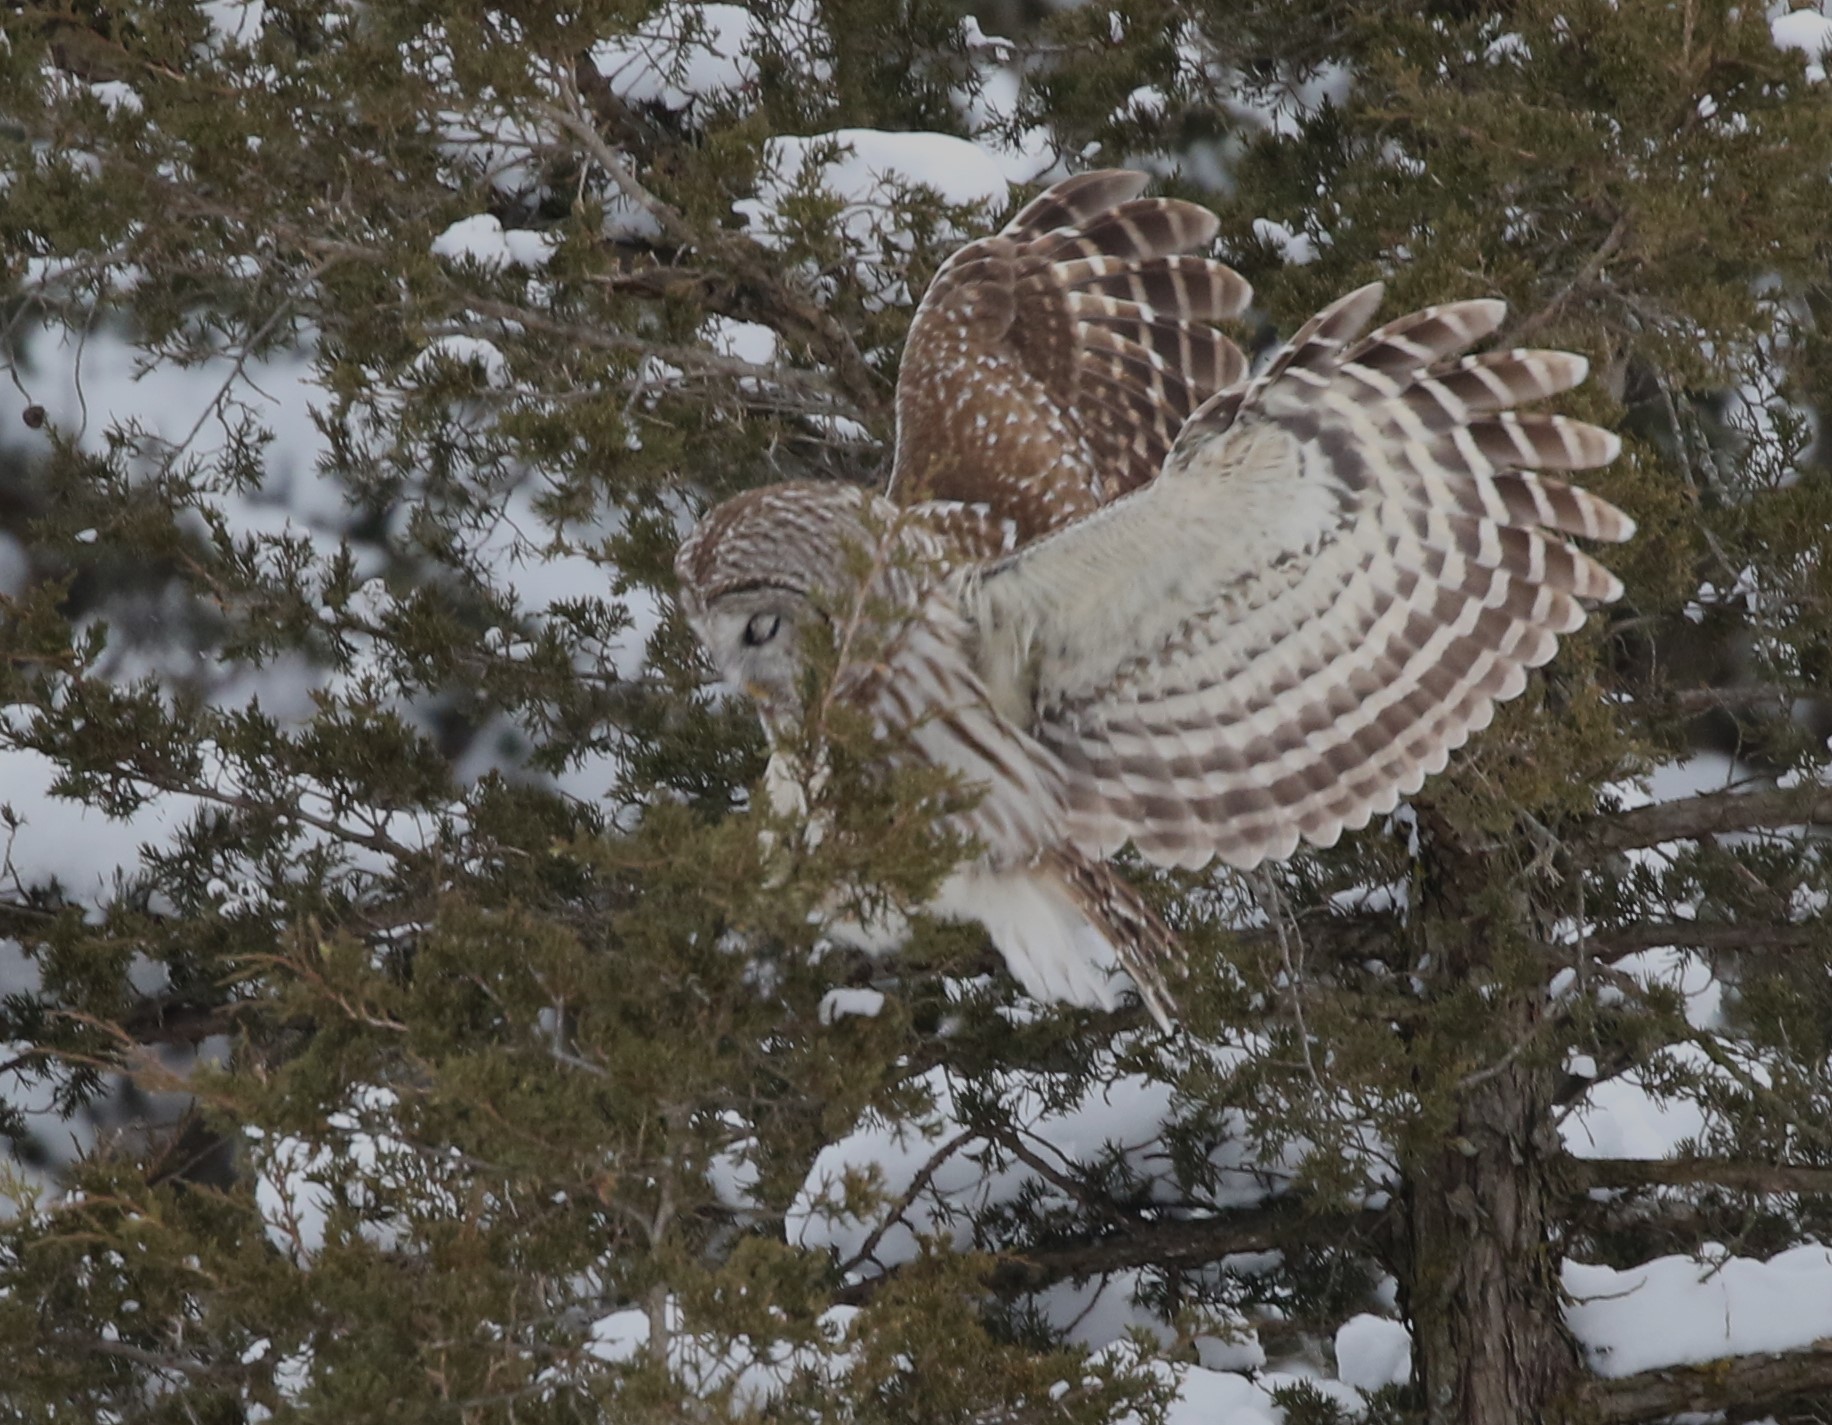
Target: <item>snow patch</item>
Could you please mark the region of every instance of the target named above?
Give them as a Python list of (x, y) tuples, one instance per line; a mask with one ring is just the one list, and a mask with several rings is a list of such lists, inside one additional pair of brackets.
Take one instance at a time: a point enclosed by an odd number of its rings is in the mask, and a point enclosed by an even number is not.
[[(1274, 1402), (1274, 1392), (1302, 1383), (1340, 1408), (1347, 1416), (1365, 1415), (1367, 1403), (1360, 1392), (1338, 1381), (1306, 1371), (1268, 1371), (1251, 1378), (1238, 1374), (1153, 1359), (1140, 1361), (1136, 1343), (1125, 1342), (1098, 1353), (1096, 1359), (1113, 1359), (1132, 1366), (1142, 1365), (1177, 1391), (1163, 1418), (1166, 1425), (1283, 1425), (1288, 1413)], [(1137, 1425), (1137, 1415), (1119, 1417), (1123, 1425)]]
[(1763, 1261), (1732, 1256), (1720, 1246), (1709, 1245), (1700, 1257), (1666, 1256), (1626, 1270), (1567, 1261), (1563, 1267), (1563, 1286), (1573, 1300), (1566, 1312), (1567, 1322), (1588, 1351), (1592, 1368), (1606, 1377), (1621, 1377), (1670, 1366), (1702, 1364), (1732, 1356), (1798, 1350), (1832, 1336), (1832, 1248), (1809, 1243)]
[(1258, 218), (1252, 222), (1252, 231), (1259, 240), (1274, 248), (1287, 264), (1297, 266), (1306, 265), (1316, 260), (1318, 249), (1314, 240), (1284, 224), (1266, 218)]
[(209, 25), (214, 39), (219, 47), (230, 44), (252, 48), (264, 35), (267, 8), (265, 0), (202, 0), (199, 8)]
[(1406, 1327), (1399, 1322), (1370, 1314), (1361, 1314), (1351, 1318), (1338, 1329), (1335, 1339), (1338, 1378), (1343, 1382), (1365, 1392), (1372, 1392), (1389, 1385), (1403, 1385), (1410, 1379), (1412, 1339)]
[[(288, 1135), (270, 1139), (257, 1128), (244, 1130), (251, 1141), (248, 1156), (256, 1171), (256, 1199), (269, 1241), (303, 1267), (324, 1249), (331, 1212), (342, 1202), (359, 1212), (361, 1238), (386, 1251), (398, 1246), (405, 1229), (398, 1220), (373, 1213), (372, 1185), (383, 1185), (422, 1204), (439, 1205), (436, 1185), (425, 1178), (425, 1158), (408, 1143), (363, 1125), (390, 1117), (399, 1100), (391, 1089), (359, 1084), (351, 1093), (351, 1108), (331, 1114), (326, 1121), (327, 1139), (316, 1142)], [(443, 1208), (456, 1212), (459, 1202), (451, 1200)]]
[(630, 1364), (649, 1350), (656, 1326), (661, 1326), (666, 1342), (666, 1361), (669, 1374), (703, 1398), (729, 1390), (728, 1403), (734, 1415), (763, 1414), (797, 1375), (823, 1373), (836, 1389), (853, 1359), (847, 1338), (858, 1308), (842, 1305), (830, 1308), (817, 1321), (820, 1347), (800, 1346), (784, 1342), (757, 1342), (748, 1337), (695, 1332), (676, 1299), (670, 1298), (653, 1309), (661, 1318), (657, 1322), (648, 1308), (632, 1308), (614, 1312), (593, 1323), (586, 1349), (595, 1359), (610, 1364)]
[[(833, 1251), (857, 1281), (916, 1257), (921, 1239), (939, 1236), (962, 1250), (976, 1245), (971, 1221), (999, 1204), (1027, 1199), (1033, 1206), (1063, 1194), (1048, 1176), (1008, 1155), (964, 1125), (966, 1111), (956, 1105), (956, 1082), (946, 1069), (936, 1068), (918, 1081), (931, 1100), (931, 1110), (907, 1120), (868, 1119), (820, 1152), (787, 1215), (784, 1230), (790, 1243)], [(1137, 1074), (1118, 1074), (1092, 1085), (1073, 1104), (1052, 1108), (1048, 1076), (1012, 1074), (998, 1088), (1002, 1111), (1037, 1156), (1069, 1172), (1117, 1157), (1167, 1204), (1188, 1202), (1186, 1190), (1172, 1180), (1161, 1136), (1177, 1110), (1173, 1085)], [(1199, 1207), (1222, 1209), (1255, 1205), (1284, 1190), (1307, 1144), (1294, 1142), (1280, 1161), (1257, 1161), (1237, 1112), (1228, 1111), (1239, 1126), (1210, 1156), (1218, 1184)], [(1223, 1072), (1248, 1056), (1248, 1048), (1213, 1045), (1205, 1050)], [(860, 1184), (876, 1186), (875, 1201), (860, 1204)]]
[(431, 249), (434, 255), (456, 260), (467, 259), (493, 271), (510, 266), (537, 269), (547, 264), (560, 240), (555, 234), (519, 229), (505, 229), (498, 218), (490, 214), (477, 214), (452, 224), (433, 241)]
[[(800, 193), (823, 191), (841, 203), (836, 226), (854, 253), (860, 280), (883, 304), (906, 305), (914, 300), (904, 281), (901, 262), (885, 263), (885, 257), (910, 251), (914, 236), (895, 216), (895, 206), (917, 190), (927, 190), (949, 206), (1001, 208), (1008, 202), (1009, 184), (998, 163), (979, 145), (941, 133), (890, 133), (867, 129), (846, 129), (823, 135), (776, 137), (766, 142), (763, 171), (756, 198), (735, 203), (751, 235), (763, 245), (781, 249), (789, 242), (791, 227), (782, 210)], [(941, 235), (952, 242), (968, 235), (946, 231)]]
[(772, 328), (759, 323), (738, 320), (722, 316), (715, 316), (709, 320), (701, 332), (708, 345), (719, 354), (759, 366), (768, 366), (776, 360), (779, 336)]
[(829, 1026), (844, 1017), (876, 1018), (881, 1012), (886, 998), (881, 992), (870, 989), (842, 989), (829, 990), (821, 1000), (818, 1009), (819, 1022)]
[(1801, 9), (1778, 15), (1769, 20), (1772, 40), (1779, 49), (1800, 51), (1808, 60), (1806, 75), (1810, 82), (1823, 82), (1826, 76), (1825, 57), (1832, 52), (1832, 17), (1813, 9)]
[(593, 64), (621, 98), (632, 103), (658, 103), (675, 112), (689, 107), (696, 98), (724, 96), (756, 82), (757, 66), (753, 54), (760, 34), (757, 19), (742, 6), (727, 4), (676, 4), (664, 6), (630, 33), (600, 42), (590, 51)]
[(5, 856), (6, 872), (27, 887), (57, 882), (66, 896), (79, 903), (97, 909), (117, 895), (123, 884), (136, 876), (145, 850), (167, 850), (204, 803), (178, 793), (159, 793), (128, 816), (112, 817), (79, 801), (52, 795), (51, 788), (61, 774), (59, 766), (34, 750), (0, 747), (0, 801), (21, 824), (6, 837)]
[(1592, 1085), (1580, 1106), (1560, 1124), (1560, 1136), (1567, 1151), (1580, 1158), (1662, 1160), (1676, 1155), (1683, 1145), (1698, 1141), (1708, 1125), (1703, 1108), (1693, 1097), (1655, 1098), (1635, 1072)]
[(139, 113), (143, 111), (143, 103), (137, 92), (128, 84), (116, 81), (92, 84), (92, 90), (112, 116), (122, 112)]
[(484, 339), (456, 334), (449, 334), (434, 338), (414, 361), (411, 369), (420, 374), (431, 374), (442, 362), (464, 366), (474, 365), (481, 369), (487, 384), (498, 389), (510, 385), (507, 359), (496, 345)]

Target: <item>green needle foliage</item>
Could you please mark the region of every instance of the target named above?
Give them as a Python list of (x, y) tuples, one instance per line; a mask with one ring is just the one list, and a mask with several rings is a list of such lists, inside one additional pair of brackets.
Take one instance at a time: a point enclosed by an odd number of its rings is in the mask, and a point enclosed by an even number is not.
[[(1816, 425), (1832, 391), (1832, 90), (1754, 7), (1630, 0), (1388, 6), (1240, 0), (967, 11), (939, 0), (567, 6), (159, 3), (9, 7), (0, 17), (0, 339), (19, 397), (0, 417), (0, 830), (0, 1137), (0, 1419), (30, 1421), (1154, 1421), (1249, 1328), (1276, 1361), (1326, 1361), (1339, 1324), (1371, 1310), (1409, 1323), (1414, 1377), (1365, 1401), (1370, 1420), (1655, 1419), (1691, 1408), (1781, 1414), (1832, 1389), (1812, 1366), (1603, 1387), (1562, 1322), (1559, 1259), (1626, 1265), (1714, 1240), (1759, 1257), (1832, 1230), (1832, 1024), (1823, 840), (1832, 667), (1832, 472)], [(670, 599), (672, 550), (704, 504), (769, 480), (880, 478), (899, 348), (915, 296), (954, 244), (1005, 215), (917, 183), (887, 184), (874, 228), (831, 176), (854, 130), (929, 131), (1074, 165), (1134, 163), (1221, 216), (1220, 252), (1257, 286), (1251, 347), (1375, 276), (1396, 310), (1471, 295), (1510, 301), (1503, 341), (1585, 352), (1596, 376), (1560, 408), (1624, 432), (1624, 457), (1586, 483), (1642, 525), (1608, 560), (1630, 587), (1401, 814), (1263, 874), (1137, 875), (1190, 946), (1184, 1033), (1024, 1002), (976, 929), (928, 924), (878, 964), (819, 939), (836, 888), (873, 909), (917, 906), (960, 855), (934, 817), (970, 790), (878, 762), (869, 729), (828, 722), (818, 839), (753, 801), (765, 749), (749, 708), (721, 697)], [(1699, 1137), (1659, 1170), (1567, 1157), (1557, 1127), (1612, 1078), (1701, 1109)], [(1638, 776), (1707, 755), (1750, 785), (1639, 812)], [(1151, 1331), (1075, 1329), (1071, 1284), (1115, 1277)], [(1708, 1014), (1631, 958), (1672, 945), (1715, 976)], [(1268, 1384), (1292, 1423), (1343, 1419), (1337, 1398), (1286, 1375)], [(1106, 1105), (1149, 1105), (1058, 1152), (1047, 1127)], [(907, 1168), (836, 1150), (875, 1132)]]

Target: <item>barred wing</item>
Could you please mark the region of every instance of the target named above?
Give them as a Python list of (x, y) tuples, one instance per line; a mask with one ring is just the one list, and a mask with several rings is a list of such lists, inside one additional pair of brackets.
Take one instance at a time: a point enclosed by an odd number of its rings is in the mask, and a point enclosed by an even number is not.
[(1072, 839), (1088, 853), (1106, 855), (1130, 839), (1153, 862), (1197, 868), (1215, 857), (1242, 868), (1291, 853), (1300, 838), (1325, 846), (1414, 790), (1555, 652), (1556, 638), (1583, 623), (1582, 599), (1617, 599), (1620, 582), (1561, 536), (1622, 541), (1634, 524), (1610, 504), (1537, 471), (1600, 467), (1617, 454), (1617, 438), (1586, 423), (1510, 409), (1577, 385), (1588, 369), (1580, 356), (1522, 349), (1455, 358), (1501, 323), (1503, 304), (1478, 300), (1420, 311), (1357, 341), (1381, 298), (1375, 285), (1350, 294), (1307, 324), (1259, 378), (1212, 399), (1186, 426), (1157, 482), (969, 578), (964, 591), (1007, 715), (1025, 716), (1068, 768)]
[(1238, 348), (1206, 323), (1238, 315), (1250, 296), (1249, 285), (1229, 268), (1187, 252), (1213, 238), (1217, 220), (1205, 209), (1178, 200), (1140, 199), (1144, 174), (1101, 170), (1059, 183), (1028, 205), (998, 234), (964, 245), (942, 266), (922, 300), (909, 333), (897, 389), (897, 444), (890, 492), (899, 503), (944, 499), (978, 505), (1013, 523), (1022, 543), (1153, 479), (1185, 420), (1204, 399), (1238, 380), (1246, 366)]

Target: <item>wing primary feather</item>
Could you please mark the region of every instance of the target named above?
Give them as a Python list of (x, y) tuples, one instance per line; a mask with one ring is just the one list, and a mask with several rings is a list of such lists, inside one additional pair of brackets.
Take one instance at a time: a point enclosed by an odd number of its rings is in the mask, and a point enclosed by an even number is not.
[(1252, 288), (1238, 273), (1218, 262), (1197, 256), (1181, 255), (1142, 260), (1112, 254), (1054, 262), (1050, 268), (1056, 280), (1069, 290), (1130, 301), (1159, 313), (1180, 313), (1192, 321), (1218, 321), (1239, 317), (1251, 302)]
[(1053, 186), (1027, 204), (1002, 230), (1002, 235), (1017, 239), (1031, 239), (1060, 228), (1076, 226), (1115, 206), (1136, 199), (1149, 182), (1148, 175), (1130, 170), (1101, 170), (1076, 176)]
[(1111, 254), (1140, 260), (1179, 254), (1208, 243), (1218, 230), (1219, 221), (1211, 211), (1191, 203), (1168, 199), (1137, 199), (1117, 205), (1085, 221), (1043, 235), (1034, 242), (1034, 257), (1049, 262)]
[[(1062, 760), (1072, 837), (1089, 855), (1106, 855), (1128, 840), (1159, 864), (1197, 867), (1216, 857), (1239, 867), (1291, 851), (1300, 837), (1323, 845), (1412, 793), (1556, 652), (1557, 640), (1583, 623), (1586, 603), (1620, 598), (1621, 581), (1564, 536), (1611, 541), (1632, 536), (1634, 522), (1610, 503), (1547, 473), (1606, 465), (1620, 450), (1615, 435), (1578, 420), (1514, 409), (1577, 385), (1588, 364), (1575, 354), (1521, 349), (1462, 355), (1501, 325), (1507, 309), (1497, 300), (1444, 303), (1369, 330), (1381, 293), (1378, 283), (1349, 294), (1303, 325), (1260, 375), (1213, 393), (1187, 420), (1156, 482), (1000, 562), (976, 588), (986, 605), (1026, 609), (1034, 731)], [(1137, 339), (1155, 317), (1138, 286), (1091, 287), (1110, 275), (1093, 263), (1073, 302), (1088, 346), (1106, 354), (1094, 384), (1130, 373), (1142, 392), (1162, 378), (1169, 348)], [(1103, 343), (1090, 334), (1103, 325), (1121, 340)]]

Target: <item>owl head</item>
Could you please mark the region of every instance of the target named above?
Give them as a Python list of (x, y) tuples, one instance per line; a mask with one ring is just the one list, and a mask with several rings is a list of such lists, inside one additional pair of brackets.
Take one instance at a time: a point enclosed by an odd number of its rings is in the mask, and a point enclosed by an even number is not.
[(808, 637), (825, 631), (837, 611), (857, 607), (863, 592), (885, 582), (886, 561), (880, 557), (888, 541), (898, 538), (898, 511), (886, 501), (850, 485), (795, 482), (748, 491), (712, 509), (682, 545), (675, 562), (683, 611), (724, 679), (755, 697), (768, 718), (797, 712)]

